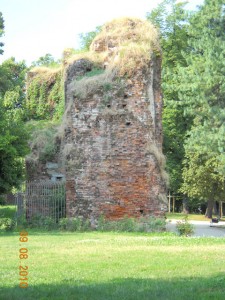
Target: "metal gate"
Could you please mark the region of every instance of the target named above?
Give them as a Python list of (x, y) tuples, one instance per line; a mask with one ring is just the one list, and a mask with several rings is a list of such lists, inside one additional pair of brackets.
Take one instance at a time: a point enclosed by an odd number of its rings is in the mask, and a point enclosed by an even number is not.
[(50, 181), (38, 181), (26, 182), (22, 190), (22, 192), (18, 192), (15, 196), (17, 211), (16, 215), (17, 219), (23, 216), (28, 220), (32, 221), (33, 217), (49, 217), (56, 222), (61, 218), (66, 216), (65, 186), (65, 182), (55, 182), (48, 180)]

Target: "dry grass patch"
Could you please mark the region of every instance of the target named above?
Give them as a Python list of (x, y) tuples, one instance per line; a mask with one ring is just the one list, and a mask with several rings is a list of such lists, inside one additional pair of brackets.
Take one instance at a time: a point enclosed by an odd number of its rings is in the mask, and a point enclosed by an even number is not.
[(39, 67), (35, 67), (31, 69), (28, 73), (28, 83), (30, 78), (31, 80), (35, 77), (36, 79), (37, 77), (43, 80), (44, 81), (51, 82), (55, 80), (57, 75), (62, 72), (62, 67), (54, 67), (56, 68), (50, 67), (41, 66)]
[(118, 69), (121, 76), (132, 76), (133, 73), (136, 72), (136, 68), (144, 68), (151, 58), (151, 54), (154, 52), (156, 53), (160, 53), (159, 38), (157, 29), (153, 25), (147, 21), (142, 20), (137, 18), (130, 18), (126, 17), (124, 18), (119, 18), (105, 24), (102, 29), (100, 33), (96, 36), (91, 45), (91, 50), (96, 50), (97, 45), (102, 45), (102, 48), (109, 53), (109, 57), (112, 56), (109, 60), (109, 66), (114, 67)]
[(72, 64), (77, 61), (81, 59), (85, 59), (90, 61), (93, 62), (94, 66), (97, 67), (101, 68), (103, 67), (103, 63), (105, 59), (107, 56), (107, 52), (98, 53), (94, 51), (87, 51), (89, 52), (78, 53), (73, 55), (66, 60), (66, 65), (68, 65)]
[(70, 85), (71, 90), (74, 94), (76, 96), (80, 99), (84, 99), (90, 95), (92, 95), (103, 88), (104, 88), (104, 85), (111, 84), (117, 73), (115, 69), (108, 69), (102, 74), (91, 77), (83, 77), (82, 79), (73, 81)]
[(160, 54), (160, 50), (158, 33), (155, 27), (147, 21), (135, 18), (121, 18), (105, 24), (100, 33), (96, 36), (91, 45), (89, 52), (76, 54), (68, 58), (66, 64), (70, 65), (79, 60), (85, 59), (93, 63), (93, 68), (105, 69), (105, 73), (91, 77), (86, 77), (72, 82), (69, 89), (80, 99), (85, 99), (88, 95), (92, 95), (99, 90), (106, 84), (112, 83), (115, 78), (121, 76), (131, 77), (137, 69), (146, 68), (153, 52)]

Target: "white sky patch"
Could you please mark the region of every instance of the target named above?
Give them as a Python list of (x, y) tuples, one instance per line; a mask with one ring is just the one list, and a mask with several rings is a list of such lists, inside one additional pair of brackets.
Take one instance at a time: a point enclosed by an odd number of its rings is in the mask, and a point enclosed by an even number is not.
[[(145, 18), (147, 13), (157, 6), (163, 0), (69, 0), (0, 0), (0, 10), (3, 14), (5, 22), (5, 36), (2, 40), (5, 44), (3, 48), (4, 54), (0, 56), (0, 63), (13, 55), (17, 61), (26, 60), (28, 65), (42, 56), (48, 53), (52, 54), (56, 58), (60, 58), (65, 48), (79, 48), (79, 34), (94, 30), (98, 26), (115, 18), (126, 16), (133, 17)], [(193, 8), (204, 0), (189, 0)]]

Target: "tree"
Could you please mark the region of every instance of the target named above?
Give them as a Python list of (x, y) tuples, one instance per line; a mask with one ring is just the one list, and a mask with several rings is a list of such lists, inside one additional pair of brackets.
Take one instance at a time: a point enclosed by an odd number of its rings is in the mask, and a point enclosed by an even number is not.
[(5, 93), (8, 91), (19, 90), (19, 103), (22, 103), (24, 99), (25, 95), (25, 78), (27, 69), (26, 65), (24, 61), (20, 62), (16, 62), (14, 57), (11, 58), (3, 62), (0, 66), (0, 98), (4, 98)]
[(97, 26), (94, 31), (89, 32), (85, 33), (81, 33), (79, 36), (80, 40), (81, 50), (85, 50), (88, 51), (92, 42), (96, 36), (101, 30), (101, 27), (103, 26)]
[(24, 168), (23, 157), (29, 153), (28, 140), (29, 136), (24, 127), (24, 125), (19, 116), (15, 114), (11, 114), (7, 109), (3, 107), (1, 100), (0, 103), (0, 195), (8, 192), (14, 187), (19, 187), (20, 183), (24, 176)]
[[(0, 195), (9, 192), (14, 187), (19, 187), (21, 181), (24, 175), (24, 168), (23, 157), (29, 152), (28, 141), (29, 136), (25, 129), (24, 124), (21, 118), (21, 107), (17, 104), (21, 104), (24, 98), (24, 89), (25, 81), (24, 83), (26, 67), (24, 62), (16, 63), (14, 57), (0, 64)], [(2, 36), (4, 27), (2, 15), (0, 12), (0, 37)], [(2, 54), (4, 50), (0, 49), (0, 54)], [(0, 48), (4, 45), (0, 42)]]
[(219, 164), (217, 157), (212, 155), (212, 156), (203, 153), (193, 152), (186, 151), (186, 157), (185, 166), (183, 172), (184, 183), (181, 189), (181, 191), (187, 194), (191, 197), (196, 197), (204, 202), (207, 201), (208, 207), (206, 214), (207, 217), (212, 218), (212, 213), (214, 201), (225, 201), (225, 183), (224, 176), (217, 171)]
[(162, 67), (162, 86), (164, 103), (163, 118), (163, 132), (164, 136), (163, 147), (163, 151), (167, 159), (166, 167), (170, 178), (170, 190), (174, 193), (178, 193), (183, 181), (182, 180), (182, 171), (184, 155), (184, 142), (186, 133), (191, 123), (191, 119), (184, 116), (183, 107), (179, 105), (180, 100), (176, 86), (177, 82), (173, 75), (178, 73), (179, 66), (187, 66), (187, 62), (184, 58), (184, 53), (188, 52), (188, 36), (187, 32), (189, 24), (188, 21), (188, 16), (184, 9), (186, 3), (178, 3), (177, 5), (175, 0), (165, 0), (155, 9), (149, 14), (147, 15), (147, 19), (159, 28), (163, 56)]
[(39, 66), (43, 66), (50, 67), (57, 66), (59, 65), (59, 61), (56, 61), (52, 55), (48, 53), (46, 55), (42, 56), (36, 61), (32, 62), (31, 67)]
[[(1, 11), (0, 14), (0, 39), (4, 33), (4, 22), (3, 17)], [(0, 54), (3, 54), (3, 49), (1, 49), (4, 45), (1, 41), (0, 44)]]
[[(222, 196), (220, 191), (224, 189), (223, 183), (225, 179), (225, 93), (225, 37), (224, 33), (225, 27), (225, 7), (224, 0), (205, 0), (205, 2), (191, 18), (188, 33), (190, 37), (188, 41), (190, 52), (184, 55), (188, 66), (181, 66), (176, 77), (178, 83), (179, 96), (187, 114), (195, 120), (186, 140), (185, 151), (187, 160), (184, 170), (184, 180), (183, 191), (195, 190), (196, 186), (196, 182), (203, 182), (210, 192), (212, 190), (213, 178), (217, 180), (220, 185), (215, 190), (213, 196), (206, 193), (202, 187), (198, 192), (198, 196), (208, 200), (210, 204), (208, 208), (208, 216), (212, 215), (212, 207), (213, 201)], [(203, 164), (205, 171), (199, 172), (194, 171), (200, 168), (199, 159), (195, 159), (196, 155), (201, 158), (204, 157)], [(205, 173), (207, 171), (207, 178)]]

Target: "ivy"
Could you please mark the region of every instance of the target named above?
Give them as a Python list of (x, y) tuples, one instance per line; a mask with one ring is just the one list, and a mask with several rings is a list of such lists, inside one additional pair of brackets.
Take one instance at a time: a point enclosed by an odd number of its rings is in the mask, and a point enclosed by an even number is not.
[(49, 76), (43, 76), (40, 71), (40, 74), (38, 74), (28, 82), (27, 96), (26, 103), (26, 110), (28, 119), (45, 120), (59, 120), (62, 116), (64, 112), (64, 108), (63, 83), (62, 76), (61, 72), (51, 75), (53, 74), (49, 71)]

